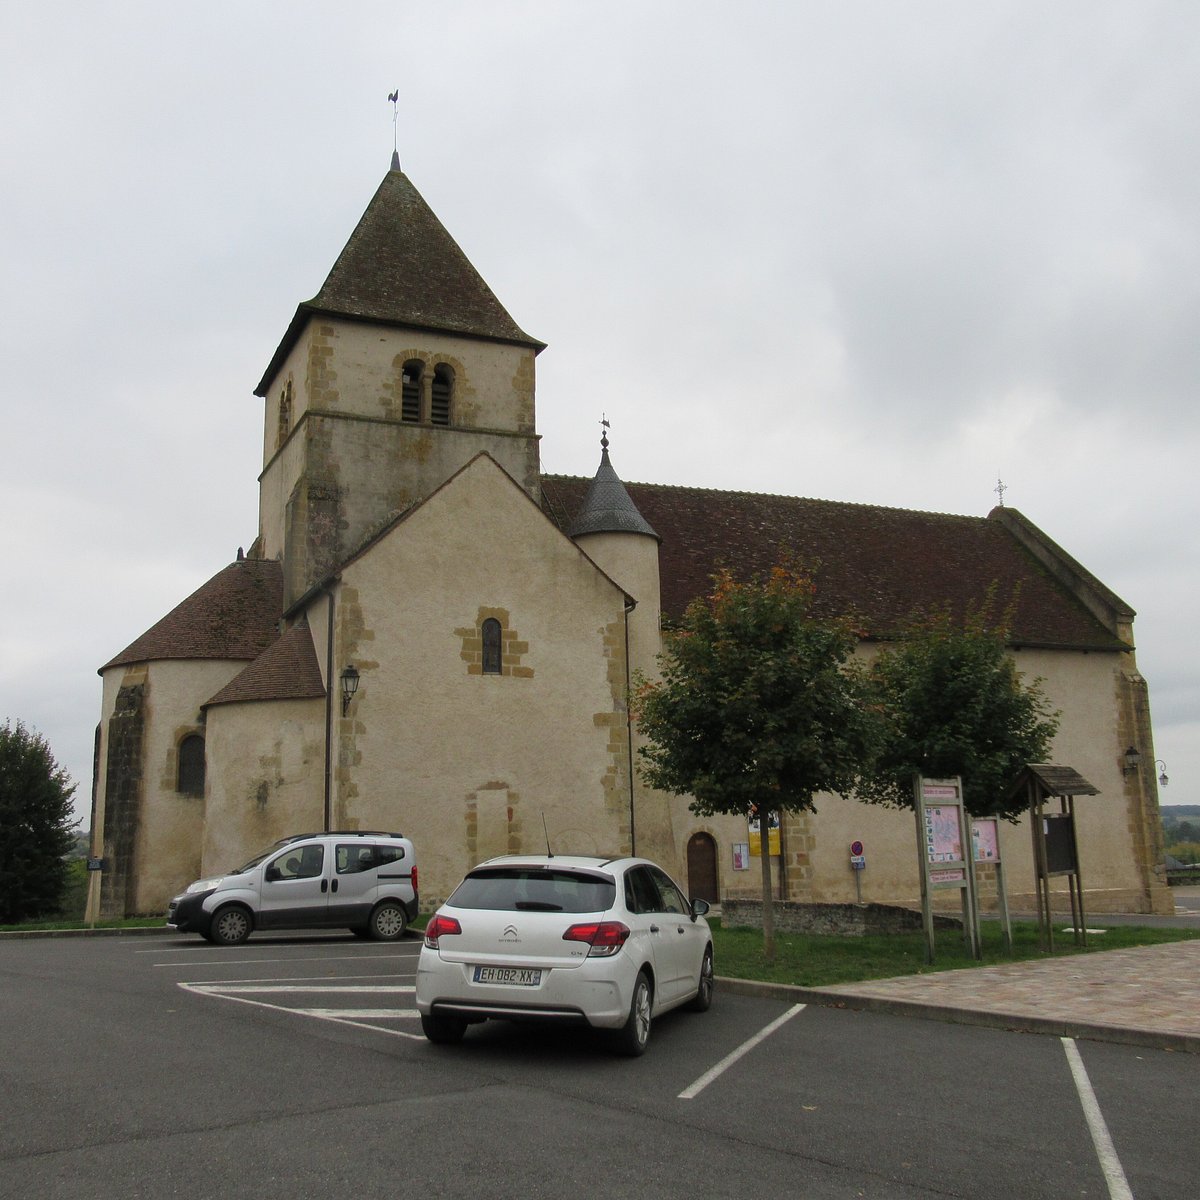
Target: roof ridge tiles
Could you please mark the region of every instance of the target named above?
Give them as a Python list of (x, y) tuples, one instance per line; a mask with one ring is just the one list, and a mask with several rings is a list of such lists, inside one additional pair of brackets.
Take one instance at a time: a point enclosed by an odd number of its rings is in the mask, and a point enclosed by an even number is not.
[[(849, 508), (942, 517), (975, 522), (986, 522), (987, 516), (974, 515), (892, 505), (772, 492), (708, 487), (697, 485), (623, 481), (626, 488), (695, 493), (708, 495), (755, 498), (825, 505), (837, 505)], [(542, 480), (588, 483), (589, 479), (585, 476), (545, 473)]]

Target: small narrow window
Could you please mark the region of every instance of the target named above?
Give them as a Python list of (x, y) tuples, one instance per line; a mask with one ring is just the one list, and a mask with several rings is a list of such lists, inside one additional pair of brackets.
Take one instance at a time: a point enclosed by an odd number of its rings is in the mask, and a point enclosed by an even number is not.
[(421, 405), (421, 383), (424, 365), (418, 360), (410, 360), (402, 367), (402, 390), (401, 419), (405, 422), (419, 422)]
[(277, 447), (282, 445), (287, 438), (291, 430), (292, 408), (292, 385), (289, 379), (280, 395), (278, 411), (277, 428)]
[(502, 674), (501, 629), (500, 622), (494, 618), (487, 618), (482, 625), (482, 674)]
[(451, 407), (454, 375), (452, 370), (447, 364), (439, 364), (434, 371), (431, 396), (431, 422), (436, 425), (450, 425)]
[(191, 796), (203, 796), (205, 783), (205, 742), (203, 736), (191, 734), (184, 737), (179, 744), (178, 753), (177, 790), (180, 794)]

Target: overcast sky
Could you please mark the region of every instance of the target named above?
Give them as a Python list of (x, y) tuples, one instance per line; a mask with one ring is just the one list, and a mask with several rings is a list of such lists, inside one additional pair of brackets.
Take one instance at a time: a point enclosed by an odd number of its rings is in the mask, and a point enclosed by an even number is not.
[(389, 91), (400, 88), (398, 143), (405, 170), (519, 324), (550, 347), (538, 358), (538, 418), (546, 471), (592, 474), (602, 412), (612, 421), (612, 460), (623, 479), (798, 495), (983, 516), (1004, 495), (1137, 610), (1138, 662), (1150, 684), (1158, 753), (1172, 779), (1164, 803), (1200, 803), (1200, 649), (1195, 638), (1200, 514), (1200, 239), (1200, 4), (1176, 3), (649, 2), (389, 0), (385, 3), (7, 3), (0, 4), (0, 356), (0, 549), (7, 577), (0, 601), (0, 713), (44, 732), (88, 809), (102, 665), (251, 543), (256, 532), (263, 407), (251, 393), (299, 302), (314, 295), (388, 166), (394, 137)]

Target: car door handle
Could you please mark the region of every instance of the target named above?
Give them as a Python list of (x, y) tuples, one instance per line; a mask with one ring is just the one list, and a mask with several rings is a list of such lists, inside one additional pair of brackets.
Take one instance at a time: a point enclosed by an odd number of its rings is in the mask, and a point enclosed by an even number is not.
[(678, 926), (677, 931), (680, 935), (684, 935), (686, 931), (683, 926)]
[(328, 888), (328, 881), (322, 878), (320, 890), (322, 894), (326, 893)]
[(658, 926), (653, 923), (650, 927), (650, 933), (657, 933), (660, 931)]
[(338, 880), (334, 879), (331, 883), (331, 891), (335, 894), (338, 890)]

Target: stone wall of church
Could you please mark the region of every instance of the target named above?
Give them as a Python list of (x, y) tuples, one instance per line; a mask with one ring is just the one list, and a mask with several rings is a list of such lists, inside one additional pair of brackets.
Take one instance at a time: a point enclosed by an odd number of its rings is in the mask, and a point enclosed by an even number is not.
[[(418, 844), (423, 905), (444, 897), (471, 865), (500, 852), (544, 852), (547, 834), (556, 853), (617, 854), (628, 851), (630, 802), (627, 737), (624, 596), (492, 462), (481, 458), (342, 572), (337, 609), (335, 662), (355, 664), (362, 680), (345, 719), (335, 719), (335, 822), (349, 827), (399, 828)], [(491, 674), (483, 625), (492, 620), (498, 624), (499, 670)]]
[(203, 830), (201, 875), (225, 873), (282, 837), (324, 829), (325, 701), (320, 699), (221, 704), (208, 709), (207, 734), (210, 767), (206, 789), (206, 819)]
[[(1129, 743), (1152, 748), (1146, 727), (1131, 729), (1125, 654), (1026, 650), (1017, 653), (1018, 665), (1028, 678), (1040, 678), (1051, 707), (1062, 713), (1051, 761), (1073, 767), (1100, 790), (1100, 796), (1076, 798), (1076, 815), (1085, 903), (1092, 911), (1169, 912), (1170, 896), (1158, 871), (1160, 856), (1148, 807), (1157, 805), (1152, 772), (1125, 776), (1120, 757)], [(855, 903), (860, 885), (862, 901), (919, 905), (920, 889), (915, 818), (911, 811), (884, 809), (836, 796), (818, 797), (815, 814), (794, 814), (785, 819), (781, 836), (788, 897), (799, 902)], [(695, 831), (710, 831), (718, 840), (718, 866), (722, 895), (753, 897), (761, 892), (760, 861), (752, 857), (745, 869), (734, 869), (733, 846), (749, 841), (745, 821), (728, 818), (696, 818), (680, 800), (675, 825), (683, 845)], [(1000, 827), (1010, 907), (1030, 911), (1036, 907), (1032, 841), (1027, 819)], [(867, 866), (857, 877), (850, 864), (850, 843), (863, 841)], [(981, 889), (984, 910), (996, 907), (994, 878), (990, 874)], [(1051, 881), (1056, 905), (1069, 910), (1065, 878)], [(947, 903), (957, 903), (957, 893), (945, 893)], [(778, 862), (773, 873), (778, 887)]]
[(166, 660), (105, 672), (98, 777), (96, 783), (97, 809), (94, 819), (104, 833), (106, 868), (101, 881), (101, 912), (106, 916), (165, 913), (168, 899), (200, 874), (205, 807), (204, 795), (186, 794), (179, 789), (179, 747), (185, 736), (206, 734), (199, 707), (244, 668), (244, 662)]

